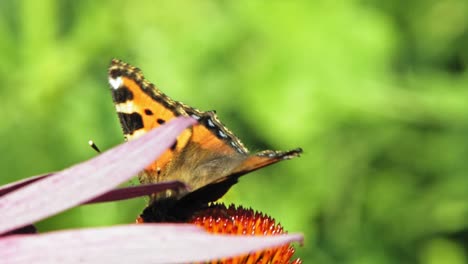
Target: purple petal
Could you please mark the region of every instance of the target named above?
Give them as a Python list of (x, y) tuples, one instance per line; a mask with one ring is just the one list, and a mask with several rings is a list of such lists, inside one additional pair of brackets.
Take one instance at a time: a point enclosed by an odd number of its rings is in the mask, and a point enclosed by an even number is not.
[(0, 187), (0, 197), (8, 193), (27, 185), (49, 176), (53, 174), (54, 173), (47, 173), (49, 174), (37, 175), (39, 176), (34, 176), (11, 183), (4, 185)]
[(188, 188), (184, 183), (177, 181), (171, 181), (169, 182), (164, 182), (152, 184), (148, 184), (136, 186), (121, 188), (109, 191), (91, 200), (84, 203), (85, 204), (90, 204), (94, 203), (114, 201), (128, 199), (152, 194), (171, 189)]
[(72, 207), (78, 205), (114, 188), (119, 184), (127, 180), (152, 162), (173, 144), (177, 136), (188, 126), (195, 123), (193, 119), (183, 117), (174, 120), (160, 127), (145, 134), (138, 139), (125, 143), (105, 152), (90, 160), (69, 168), (0, 197), (0, 234), (32, 223)]
[(302, 240), (302, 235), (296, 234), (269, 236), (243, 236), (215, 235), (206, 233), (192, 225), (148, 224), (141, 225), (129, 225), (106, 228), (98, 228), (62, 231), (35, 235), (16, 235), (0, 239), (0, 259), (5, 263), (140, 263), (183, 263), (204, 261), (236, 256), (265, 249), (279, 246), (293, 242)]

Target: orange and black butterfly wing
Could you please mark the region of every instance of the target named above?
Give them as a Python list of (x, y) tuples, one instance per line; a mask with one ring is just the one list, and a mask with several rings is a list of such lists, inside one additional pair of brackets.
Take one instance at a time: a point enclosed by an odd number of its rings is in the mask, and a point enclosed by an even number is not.
[(239, 176), (283, 160), (298, 156), (301, 152), (301, 149), (285, 152), (267, 150), (252, 155), (237, 137), (220, 122), (214, 111), (203, 112), (179, 102), (172, 100), (144, 78), (143, 74), (139, 69), (118, 60), (113, 60), (109, 69), (109, 80), (115, 105), (126, 140), (131, 140), (153, 129), (178, 116), (190, 116), (198, 120), (198, 124), (186, 130), (178, 137), (177, 142), (141, 174), (140, 180), (144, 183), (166, 180), (179, 180), (187, 183), (195, 191), (199, 189), (209, 189), (212, 194), (206, 195), (206, 199), (215, 200), (221, 196), (236, 182)]
[(194, 201), (205, 203), (217, 200), (227, 192), (231, 186), (235, 184), (240, 176), (272, 164), (299, 156), (303, 152), (300, 148), (288, 151), (279, 151), (267, 150), (259, 152), (255, 154), (250, 154), (239, 139), (221, 123), (214, 111), (203, 112), (193, 109), (185, 109), (186, 112), (198, 120), (199, 124), (193, 127), (191, 142), (200, 146), (199, 153), (203, 153), (207, 150), (211, 153), (216, 153), (215, 159), (209, 159), (199, 162), (198, 167), (219, 167), (218, 160), (222, 161), (220, 170), (212, 170), (208, 173), (204, 173), (208, 176), (197, 184), (191, 179), (194, 190), (181, 200)]
[(198, 120), (199, 124), (193, 128), (191, 141), (198, 143), (204, 148), (208, 149), (216, 153), (222, 153), (230, 157), (230, 161), (236, 165), (232, 167), (228, 174), (222, 175), (218, 175), (218, 178), (206, 184), (221, 182), (231, 178), (238, 177), (261, 168), (271, 165), (280, 161), (294, 158), (299, 156), (302, 152), (301, 148), (288, 151), (282, 151), (266, 150), (253, 154), (251, 154), (238, 138), (220, 122), (214, 111), (202, 112), (195, 109), (185, 109), (185, 111)]
[(185, 114), (183, 108), (160, 91), (151, 83), (146, 81), (142, 73), (139, 69), (118, 60), (113, 59), (109, 71), (109, 81), (115, 106), (123, 129), (124, 135), (126, 139), (132, 139), (152, 129), (156, 128), (177, 116)]
[[(126, 140), (131, 140), (138, 137), (152, 129), (157, 128), (177, 116), (186, 115), (181, 105), (168, 97), (159, 90), (151, 83), (146, 80), (140, 70), (126, 63), (113, 59), (109, 68), (109, 81), (115, 106), (123, 131)], [(144, 182), (157, 182), (162, 179), (156, 178), (159, 174), (173, 158), (175, 149), (169, 149), (157, 160), (153, 164), (146, 168), (147, 175), (140, 179)], [(191, 130), (187, 129), (178, 137), (179, 148), (188, 141), (191, 135)], [(173, 148), (177, 147), (174, 144)]]

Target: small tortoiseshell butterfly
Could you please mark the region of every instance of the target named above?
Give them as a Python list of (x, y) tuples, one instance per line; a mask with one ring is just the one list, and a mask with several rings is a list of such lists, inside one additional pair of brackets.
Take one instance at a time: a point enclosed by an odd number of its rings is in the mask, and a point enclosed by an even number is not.
[(219, 121), (214, 111), (204, 112), (173, 100), (160, 91), (155, 85), (146, 80), (139, 69), (121, 61), (113, 59), (109, 69), (109, 81), (115, 106), (123, 131), (126, 140), (131, 140), (140, 136), (150, 130), (158, 127), (177, 116), (189, 116), (197, 120), (198, 124), (185, 130), (177, 139), (173, 146), (165, 152), (162, 156), (140, 173), (139, 178), (141, 183), (154, 183), (163, 181), (176, 180), (186, 183), (192, 190), (189, 194), (180, 193), (176, 195), (170, 192), (152, 197), (152, 202), (172, 196), (177, 196), (177, 199), (187, 196), (192, 200), (197, 200), (205, 203), (216, 200), (222, 196), (237, 180), (242, 175), (277, 162), (299, 156), (303, 151), (299, 148), (287, 152), (267, 150), (251, 154), (238, 138)]

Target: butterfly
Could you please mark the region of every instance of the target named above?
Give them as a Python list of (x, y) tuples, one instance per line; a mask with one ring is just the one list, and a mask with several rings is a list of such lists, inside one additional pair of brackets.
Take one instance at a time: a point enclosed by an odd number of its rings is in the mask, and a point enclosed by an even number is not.
[(123, 131), (126, 140), (132, 140), (178, 116), (188, 116), (197, 120), (197, 124), (183, 131), (178, 137), (175, 143), (156, 160), (139, 174), (139, 180), (143, 184), (174, 180), (186, 183), (191, 191), (179, 193), (168, 192), (151, 196), (151, 203), (170, 200), (179, 205), (186, 204), (202, 204), (217, 200), (227, 192), (231, 186), (235, 184), (240, 176), (269, 165), (299, 156), (303, 150), (299, 148), (288, 151), (280, 151), (266, 150), (252, 154), (233, 133), (220, 122), (215, 111), (202, 111), (174, 100), (163, 93), (153, 84), (145, 79), (140, 69), (139, 69), (114, 58), (111, 63), (108, 73), (110, 87), (114, 103)]

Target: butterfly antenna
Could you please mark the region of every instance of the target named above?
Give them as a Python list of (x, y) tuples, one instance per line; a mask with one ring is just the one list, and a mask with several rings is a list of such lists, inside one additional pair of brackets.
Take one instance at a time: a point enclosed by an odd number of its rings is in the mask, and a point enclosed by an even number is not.
[(96, 151), (96, 152), (101, 153), (101, 152), (100, 150), (94, 142), (93, 140), (89, 140), (88, 143), (90, 147)]

